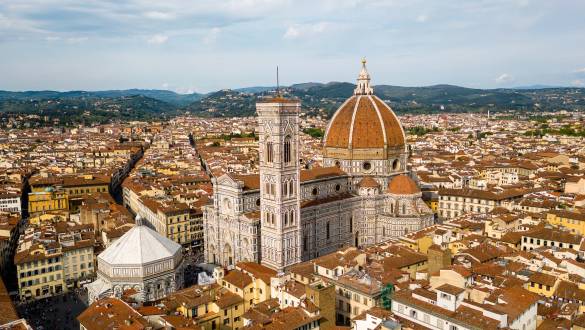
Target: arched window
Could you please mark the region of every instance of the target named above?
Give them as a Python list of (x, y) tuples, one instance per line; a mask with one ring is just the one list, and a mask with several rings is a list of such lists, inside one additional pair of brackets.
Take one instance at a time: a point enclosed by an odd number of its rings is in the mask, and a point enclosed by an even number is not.
[(284, 162), (287, 164), (291, 162), (291, 140), (290, 136), (286, 136), (284, 142)]
[(393, 170), (397, 170), (399, 167), (399, 160), (397, 159), (395, 159), (392, 164), (392, 168)]
[(284, 226), (288, 226), (288, 221), (289, 223), (288, 218), (288, 212), (285, 212), (284, 215)]
[(394, 213), (394, 205), (392, 202), (390, 205), (390, 213)]
[(291, 210), (290, 213), (290, 224), (293, 225), (295, 220), (294, 217), (295, 219), (294, 214), (295, 214), (293, 210)]
[(406, 206), (403, 202), (402, 207), (402, 214), (405, 215), (406, 213)]
[(273, 161), (273, 143), (269, 141), (266, 144), (266, 160), (268, 163), (272, 163)]

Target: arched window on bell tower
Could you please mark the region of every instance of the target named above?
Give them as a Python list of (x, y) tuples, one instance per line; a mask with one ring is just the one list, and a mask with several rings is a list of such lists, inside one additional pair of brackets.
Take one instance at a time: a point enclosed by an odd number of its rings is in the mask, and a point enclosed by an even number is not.
[(267, 141), (269, 142), (266, 142), (266, 162), (271, 163), (273, 162), (274, 156), (273, 144), (271, 141)]
[(284, 162), (285, 164), (289, 164), (291, 161), (291, 138), (290, 136), (286, 136), (284, 140), (284, 149), (283, 147), (284, 155)]

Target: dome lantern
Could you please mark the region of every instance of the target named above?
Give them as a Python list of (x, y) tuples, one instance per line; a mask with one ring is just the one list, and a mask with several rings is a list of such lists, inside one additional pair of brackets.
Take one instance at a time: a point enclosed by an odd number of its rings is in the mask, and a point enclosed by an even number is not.
[(357, 85), (354, 91), (354, 95), (373, 95), (373, 89), (370, 85), (370, 76), (367, 70), (366, 65), (366, 60), (364, 57), (361, 62), (362, 62), (362, 67), (359, 74), (357, 81)]

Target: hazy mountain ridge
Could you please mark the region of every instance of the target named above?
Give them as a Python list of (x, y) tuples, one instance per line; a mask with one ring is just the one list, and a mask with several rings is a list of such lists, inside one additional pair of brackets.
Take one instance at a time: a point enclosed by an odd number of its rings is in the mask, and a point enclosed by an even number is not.
[[(107, 113), (112, 113), (112, 109), (121, 110), (110, 120), (154, 118), (158, 116), (171, 116), (181, 113), (190, 113), (203, 116), (255, 116), (255, 104), (258, 99), (274, 93), (275, 87), (267, 86), (256, 86), (231, 90), (226, 89), (206, 94), (180, 94), (170, 91), (137, 89), (97, 91), (70, 91), (66, 92), (46, 91), (36, 91), (16, 92), (0, 91), (0, 113), (53, 115), (62, 117), (63, 109), (76, 110), (99, 114), (99, 123), (108, 120)], [(374, 86), (374, 93), (389, 104), (398, 113), (476, 112), (489, 110), (494, 111), (515, 110), (538, 111), (585, 109), (585, 88), (561, 87), (522, 89), (477, 89), (443, 84), (423, 87), (407, 87), (387, 85)], [(316, 83), (310, 82), (280, 88), (284, 96), (300, 98), (303, 112), (313, 115), (330, 116), (353, 92), (355, 85), (345, 82)]]
[(0, 100), (38, 100), (63, 98), (108, 98), (125, 97), (138, 95), (148, 97), (179, 106), (183, 106), (189, 104), (202, 98), (204, 94), (195, 93), (189, 94), (181, 94), (167, 90), (143, 89), (129, 89), (127, 90), (115, 90), (93, 91), (68, 91), (64, 92), (54, 91), (24, 91), (20, 92), (4, 91), (0, 91)]

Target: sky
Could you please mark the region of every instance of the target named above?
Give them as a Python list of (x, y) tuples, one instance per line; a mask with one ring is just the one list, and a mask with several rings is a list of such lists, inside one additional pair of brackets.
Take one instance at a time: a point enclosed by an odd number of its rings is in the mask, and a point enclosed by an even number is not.
[(558, 86), (585, 86), (585, 1), (573, 0), (234, 0), (0, 0), (0, 90), (95, 90), (135, 88), (166, 89), (182, 93), (207, 92), (228, 88), (274, 85), (277, 64), (282, 85), (306, 82), (355, 81), (362, 57), (366, 57), (373, 84), (416, 86), (450, 84), (478, 88), (497, 88), (540, 84)]

